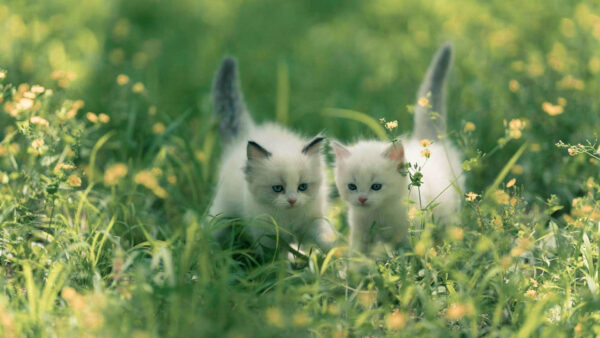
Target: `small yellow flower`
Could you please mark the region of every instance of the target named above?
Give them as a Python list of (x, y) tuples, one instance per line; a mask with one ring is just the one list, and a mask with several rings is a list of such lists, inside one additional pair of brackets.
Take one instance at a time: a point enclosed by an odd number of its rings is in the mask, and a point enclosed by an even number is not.
[(424, 107), (428, 107), (429, 103), (429, 100), (427, 98), (423, 97), (422, 97), (418, 99), (418, 105)]
[(532, 289), (530, 289), (526, 291), (524, 295), (528, 298), (533, 299), (535, 298), (537, 294), (536, 290)]
[(0, 71), (0, 79), (5, 79), (6, 77), (6, 71)]
[(516, 182), (516, 178), (513, 178), (507, 182), (506, 187), (506, 188), (510, 188), (514, 186)]
[(36, 94), (40, 94), (44, 92), (45, 90), (45, 88), (39, 85), (33, 85), (31, 88), (31, 92)]
[(304, 312), (299, 312), (295, 313), (292, 319), (294, 326), (299, 327), (304, 327), (308, 325), (310, 321), (310, 317)]
[(34, 102), (32, 99), (28, 98), (21, 98), (15, 107), (19, 110), (26, 110), (30, 109), (34, 106)]
[(518, 164), (515, 164), (511, 169), (511, 173), (515, 174), (516, 175), (522, 175), (524, 171), (523, 166)]
[(394, 121), (390, 121), (385, 123), (385, 128), (391, 131), (392, 130), (398, 127), (398, 123), (395, 119)]
[(473, 305), (468, 304), (455, 303), (451, 304), (450, 304), (446, 310), (446, 317), (451, 320), (458, 320), (465, 316), (472, 314), (474, 310), (472, 306)]
[(392, 313), (387, 315), (385, 319), (385, 323), (388, 330), (393, 330), (391, 331), (400, 330), (405, 327), (407, 321), (407, 317), (404, 313), (397, 309), (392, 312)]
[(66, 170), (73, 170), (77, 168), (76, 166), (69, 164), (63, 163), (59, 163), (55, 166), (54, 170), (56, 171), (65, 169)]
[(143, 83), (142, 82), (138, 82), (133, 85), (132, 90), (135, 93), (142, 93), (145, 89), (145, 87)]
[(117, 84), (121, 86), (122, 86), (128, 83), (129, 81), (129, 77), (127, 75), (123, 74), (119, 74), (117, 77)]
[(559, 115), (563, 113), (563, 106), (559, 105), (554, 105), (548, 102), (544, 102), (542, 105), (542, 108), (548, 115), (553, 116)]
[(86, 117), (89, 121), (93, 123), (97, 123), (98, 121), (98, 117), (95, 113), (91, 112), (88, 112), (86, 115)]
[(479, 196), (479, 195), (473, 192), (470, 192), (466, 194), (466, 196), (465, 200), (469, 202), (474, 202)]
[(466, 132), (470, 132), (476, 130), (476, 125), (472, 122), (467, 122), (464, 127), (464, 131)]
[(464, 232), (462, 228), (458, 227), (453, 227), (449, 229), (449, 234), (450, 238), (456, 241), (459, 241), (463, 239), (464, 237)]
[(509, 87), (510, 91), (515, 92), (519, 91), (520, 85), (518, 81), (513, 79), (509, 81)]
[(431, 141), (428, 139), (424, 139), (419, 142), (422, 147), (429, 147), (431, 145)]
[(103, 123), (108, 123), (110, 121), (110, 117), (106, 114), (104, 113), (100, 113), (98, 116), (98, 120)]
[(567, 100), (565, 98), (561, 97), (560, 96), (557, 100), (558, 105), (562, 106), (560, 107), (565, 107), (567, 103)]
[(49, 126), (49, 122), (45, 119), (42, 117), (38, 116), (34, 116), (30, 118), (30, 123), (43, 126)]
[(70, 175), (67, 180), (68, 184), (73, 187), (80, 187), (82, 183), (82, 179), (75, 175)]
[(121, 179), (127, 175), (128, 169), (126, 165), (122, 163), (117, 163), (107, 168), (104, 174), (104, 181), (106, 185), (111, 186), (117, 185)]
[(160, 122), (158, 122), (154, 124), (152, 128), (154, 134), (162, 134), (165, 130), (166, 129), (164, 124)]
[(280, 308), (273, 307), (266, 309), (265, 315), (267, 323), (273, 327), (282, 328), (284, 327), (284, 320), (283, 315), (279, 309)]
[(509, 195), (503, 190), (500, 189), (495, 191), (493, 196), (495, 201), (500, 204), (508, 204), (510, 199)]
[(31, 146), (36, 149), (38, 149), (42, 147), (45, 143), (43, 139), (36, 139), (32, 141)]
[(577, 151), (574, 147), (570, 147), (569, 149), (568, 147), (568, 152), (570, 156), (574, 156), (577, 155)]
[(431, 154), (431, 151), (428, 149), (423, 149), (421, 152), (421, 156), (427, 158), (427, 159), (430, 158)]
[(562, 78), (558, 83), (557, 81), (557, 86), (561, 89), (566, 89), (583, 90), (585, 86), (583, 80), (576, 78), (571, 75), (566, 75), (566, 76)]

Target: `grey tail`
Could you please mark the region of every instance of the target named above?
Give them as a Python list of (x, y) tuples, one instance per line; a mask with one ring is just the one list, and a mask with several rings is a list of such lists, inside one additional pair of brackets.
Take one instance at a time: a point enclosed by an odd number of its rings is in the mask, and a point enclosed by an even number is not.
[[(446, 124), (447, 118), (446, 105), (445, 80), (452, 62), (453, 50), (451, 43), (445, 43), (439, 48), (430, 65), (418, 92), (417, 101), (414, 112), (414, 128), (413, 135), (419, 139), (437, 139), (438, 137), (446, 134)], [(425, 97), (429, 102), (424, 106), (418, 100)]]
[(213, 95), (215, 115), (218, 121), (219, 130), (223, 144), (227, 144), (239, 137), (247, 134), (253, 123), (251, 117), (247, 111), (240, 85), (236, 60), (231, 57), (226, 57), (222, 62), (214, 79), (213, 86)]

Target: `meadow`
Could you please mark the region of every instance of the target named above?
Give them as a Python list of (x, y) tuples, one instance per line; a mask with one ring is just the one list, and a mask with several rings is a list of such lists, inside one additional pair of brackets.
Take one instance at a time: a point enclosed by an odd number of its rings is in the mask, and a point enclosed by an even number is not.
[[(593, 1), (539, 0), (467, 0), (287, 1), (132, 0), (46, 1), (10, 0), (0, 2), (0, 335), (4, 337), (120, 337), (421, 336), (563, 337), (600, 335), (600, 169), (600, 147), (597, 139), (600, 121), (600, 3)], [(399, 121), (391, 136), (410, 130), (418, 86), (436, 48), (445, 41), (454, 43), (455, 59), (448, 81), (449, 136), (463, 152), (467, 188), (459, 223), (443, 228), (431, 222), (430, 210), (411, 209), (410, 250), (378, 259), (361, 258), (361, 272), (347, 270), (353, 260), (346, 255), (344, 205), (334, 193), (330, 218), (343, 239), (330, 252), (311, 252), (294, 264), (280, 258), (257, 263), (251, 249), (241, 246), (222, 248), (213, 239), (214, 230), (236, 221), (206, 217), (214, 190), (221, 150), (212, 110), (211, 80), (224, 55), (237, 57), (246, 102), (257, 121), (276, 121), (310, 136), (322, 131), (328, 136), (347, 142), (362, 137), (389, 137), (378, 120)]]

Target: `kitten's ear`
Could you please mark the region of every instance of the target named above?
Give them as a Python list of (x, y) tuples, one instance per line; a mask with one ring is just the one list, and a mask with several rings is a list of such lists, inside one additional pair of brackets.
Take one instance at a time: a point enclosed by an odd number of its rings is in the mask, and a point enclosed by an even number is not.
[(319, 153), (321, 148), (322, 141), (326, 140), (325, 139), (325, 138), (321, 136), (317, 136), (312, 140), (302, 149), (302, 153), (308, 155), (314, 155)]
[(384, 151), (383, 156), (391, 160), (399, 162), (404, 162), (404, 149), (402, 145), (399, 141), (395, 141), (397, 142), (394, 142)]
[(350, 153), (345, 146), (344, 146), (340, 143), (336, 141), (333, 141), (331, 144), (335, 154), (336, 159), (342, 159), (350, 155)]
[(270, 157), (271, 153), (269, 152), (254, 141), (249, 141), (247, 145), (247, 159), (249, 160), (266, 159)]

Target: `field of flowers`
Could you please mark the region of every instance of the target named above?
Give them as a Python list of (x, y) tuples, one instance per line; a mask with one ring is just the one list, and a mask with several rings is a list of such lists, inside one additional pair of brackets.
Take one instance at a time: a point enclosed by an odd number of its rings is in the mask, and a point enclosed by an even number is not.
[[(277, 1), (143, 0), (0, 1), (0, 337), (86, 337), (421, 336), (600, 336), (600, 146), (600, 4), (596, 1), (537, 0), (477, 0)], [(448, 82), (449, 127), (452, 139), (464, 153), (467, 188), (459, 223), (443, 228), (432, 224), (427, 210), (410, 209), (411, 250), (381, 260), (361, 259), (362, 271), (351, 270), (345, 241), (329, 252), (313, 252), (291, 265), (284, 259), (258, 264), (247, 247), (221, 248), (213, 239), (214, 230), (231, 221), (206, 217), (214, 190), (221, 150), (210, 98), (212, 76), (225, 54), (238, 58), (246, 101), (257, 121), (275, 121), (311, 135), (320, 132), (343, 141), (382, 134), (378, 120), (394, 121), (393, 134), (410, 131), (416, 90), (433, 53), (444, 41), (452, 41), (456, 55)], [(343, 204), (333, 195), (331, 220), (343, 238), (348, 232)]]

